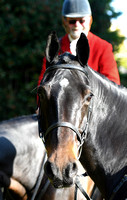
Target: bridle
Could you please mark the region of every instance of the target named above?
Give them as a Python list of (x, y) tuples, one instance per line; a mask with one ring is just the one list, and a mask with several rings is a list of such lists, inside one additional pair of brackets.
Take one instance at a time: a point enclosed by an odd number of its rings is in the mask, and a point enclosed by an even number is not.
[[(45, 131), (47, 132), (41, 132), (44, 130), (41, 130), (40, 126), (40, 122), (39, 125), (39, 135), (45, 145), (45, 140), (47, 136), (50, 132), (56, 128), (61, 127), (65, 127), (70, 129), (76, 133), (77, 138), (79, 142), (79, 146), (78, 148), (79, 152), (78, 159), (80, 158), (82, 150), (82, 148), (84, 141), (87, 136), (89, 123), (91, 114), (91, 108), (89, 104), (87, 115), (87, 121), (84, 129), (81, 134), (79, 131), (72, 123), (68, 122), (57, 122), (48, 127), (49, 128)], [(46, 69), (43, 79), (44, 79), (45, 75), (51, 71), (54, 70), (59, 69), (63, 69), (78, 70), (86, 74), (86, 72), (85, 68), (84, 68), (80, 66), (76, 66), (67, 64), (66, 65), (60, 64), (62, 65), (55, 65), (50, 67)]]
[(76, 127), (72, 124), (68, 122), (58, 122), (53, 124), (49, 127), (48, 128), (46, 132), (45, 133), (39, 132), (40, 137), (45, 145), (45, 140), (47, 136), (50, 132), (56, 128), (61, 127), (65, 127), (70, 129), (76, 133), (78, 141), (79, 141), (79, 146), (78, 148), (79, 152), (78, 159), (80, 158), (82, 150), (82, 148), (84, 141), (87, 136), (88, 131), (88, 127), (91, 114), (91, 107), (89, 107), (88, 110), (87, 121), (85, 127), (85, 128), (82, 132), (81, 134)]
[[(87, 121), (84, 129), (81, 134), (79, 131), (72, 123), (68, 122), (58, 122), (54, 123), (50, 126), (48, 128), (46, 131), (47, 132), (42, 132), (42, 129), (40, 127), (40, 122), (39, 125), (39, 135), (45, 145), (45, 140), (49, 133), (56, 128), (61, 127), (65, 127), (70, 129), (74, 132), (76, 133), (77, 138), (79, 142), (79, 146), (78, 148), (79, 152), (78, 159), (80, 158), (82, 150), (82, 147), (84, 143), (84, 141), (87, 136), (89, 124), (91, 113), (91, 108), (89, 104), (87, 115)], [(60, 65), (55, 65), (50, 67), (46, 69), (43, 79), (43, 81), (45, 77), (50, 71), (58, 69), (63, 69), (78, 70), (82, 72), (86, 75), (86, 69), (80, 66), (76, 66), (67, 64), (66, 65), (62, 64)], [(76, 195), (78, 187), (80, 190), (86, 198), (87, 200), (91, 200), (90, 198), (84, 190), (79, 182), (79, 180), (76, 176), (76, 183), (75, 181), (76, 189), (75, 196), (75, 200), (77, 200), (77, 195)], [(87, 76), (87, 80), (88, 78)], [(88, 76), (88, 74), (87, 75)]]

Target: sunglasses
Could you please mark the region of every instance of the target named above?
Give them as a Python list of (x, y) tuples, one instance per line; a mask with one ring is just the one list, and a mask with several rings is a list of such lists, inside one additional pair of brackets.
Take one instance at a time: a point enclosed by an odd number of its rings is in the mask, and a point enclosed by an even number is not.
[(86, 21), (83, 19), (79, 19), (81, 20), (75, 19), (77, 20), (71, 19), (73, 20), (68, 20), (69, 24), (75, 24), (77, 21), (81, 23), (79, 24), (82, 24)]

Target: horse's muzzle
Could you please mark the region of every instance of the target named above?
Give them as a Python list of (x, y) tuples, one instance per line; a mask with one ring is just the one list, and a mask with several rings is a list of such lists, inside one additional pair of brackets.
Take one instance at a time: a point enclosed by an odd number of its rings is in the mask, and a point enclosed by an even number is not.
[(51, 182), (54, 186), (56, 188), (68, 187), (74, 184), (75, 178), (77, 174), (78, 169), (77, 164), (78, 163), (73, 162), (73, 163), (71, 162), (65, 165), (62, 169), (54, 164), (55, 163), (52, 163), (48, 161), (45, 164), (45, 172), (48, 177), (49, 178)]

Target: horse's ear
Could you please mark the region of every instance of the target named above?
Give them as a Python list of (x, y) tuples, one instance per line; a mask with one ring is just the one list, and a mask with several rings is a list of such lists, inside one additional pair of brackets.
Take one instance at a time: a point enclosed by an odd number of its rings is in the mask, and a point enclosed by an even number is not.
[(83, 66), (87, 64), (89, 56), (89, 47), (88, 40), (85, 34), (83, 33), (81, 33), (79, 40), (77, 42), (76, 51), (76, 55), (78, 59), (78, 61), (79, 61), (82, 66), (83, 64)]
[(53, 61), (57, 58), (60, 46), (58, 37), (57, 36), (55, 32), (52, 32), (48, 37), (47, 41), (46, 52), (46, 58), (47, 62), (51, 64), (52, 62), (53, 64)]

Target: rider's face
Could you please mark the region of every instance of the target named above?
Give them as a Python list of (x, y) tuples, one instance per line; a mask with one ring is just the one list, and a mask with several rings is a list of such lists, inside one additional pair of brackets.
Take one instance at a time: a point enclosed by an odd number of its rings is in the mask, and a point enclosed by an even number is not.
[(74, 39), (76, 39), (80, 37), (81, 32), (84, 32), (86, 35), (87, 36), (90, 29), (91, 23), (91, 16), (84, 16), (86, 17), (78, 18), (71, 18), (67, 17), (66, 20), (66, 25), (68, 28), (70, 36)]

